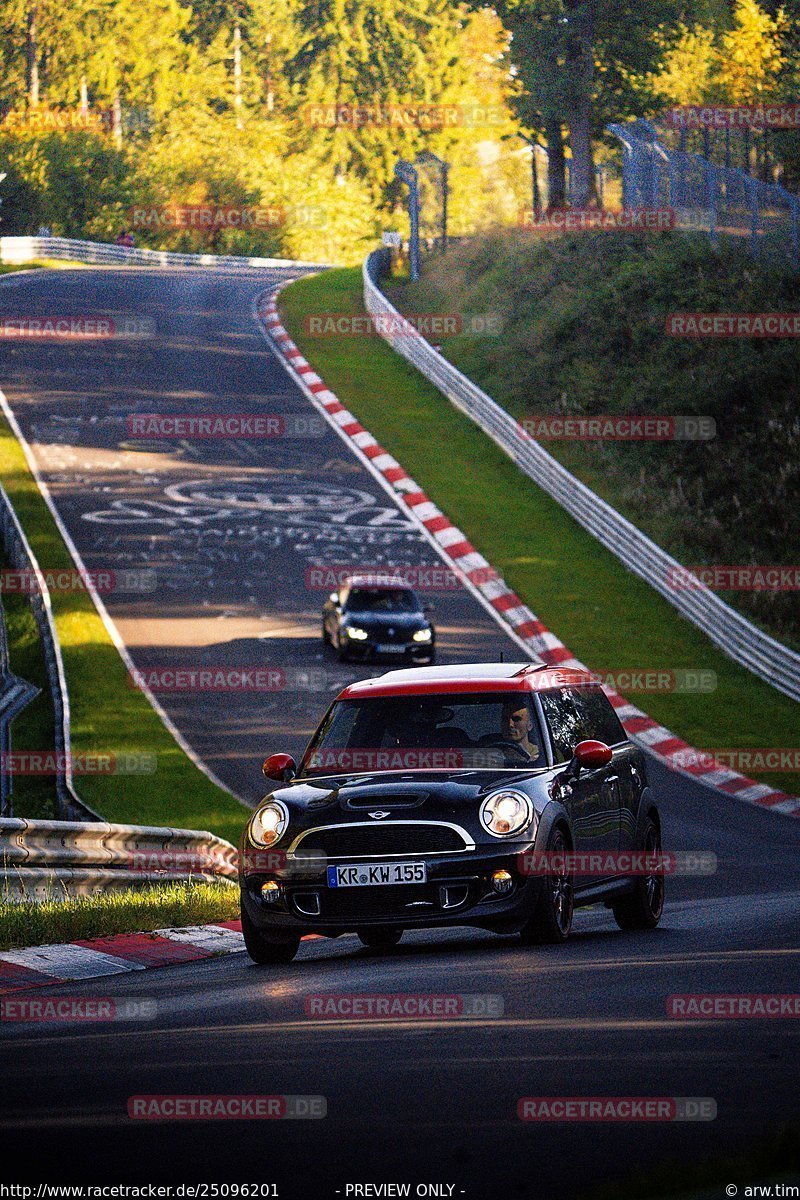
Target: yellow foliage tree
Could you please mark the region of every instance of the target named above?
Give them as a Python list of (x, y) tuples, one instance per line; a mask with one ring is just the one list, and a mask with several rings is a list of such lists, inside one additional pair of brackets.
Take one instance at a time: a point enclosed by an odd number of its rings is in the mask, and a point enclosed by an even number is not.
[(733, 104), (745, 104), (773, 98), (778, 86), (778, 77), (786, 62), (781, 45), (789, 25), (784, 10), (779, 8), (774, 18), (761, 8), (756, 0), (737, 0), (734, 11), (734, 26), (723, 35), (716, 74), (716, 87), (727, 102)]

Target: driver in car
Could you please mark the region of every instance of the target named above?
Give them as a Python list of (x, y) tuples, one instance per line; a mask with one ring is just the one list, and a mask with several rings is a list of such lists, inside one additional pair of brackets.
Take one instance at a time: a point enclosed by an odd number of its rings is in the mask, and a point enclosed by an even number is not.
[(526, 754), (533, 760), (538, 759), (540, 751), (538, 745), (530, 741), (529, 735), (534, 725), (533, 718), (529, 707), (526, 703), (520, 704), (518, 700), (514, 699), (503, 704), (501, 713), (500, 732), (503, 741), (512, 743), (515, 747)]

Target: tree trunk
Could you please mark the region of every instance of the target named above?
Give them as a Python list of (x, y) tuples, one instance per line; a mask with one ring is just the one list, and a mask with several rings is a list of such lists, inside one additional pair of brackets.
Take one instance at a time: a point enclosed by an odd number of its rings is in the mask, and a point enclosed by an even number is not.
[(590, 112), (588, 106), (578, 113), (572, 114), (569, 121), (570, 145), (572, 154), (570, 198), (573, 208), (585, 209), (595, 195), (595, 185), (591, 135)]
[(564, 147), (560, 121), (556, 119), (547, 119), (545, 123), (545, 137), (547, 142), (548, 160), (548, 209), (563, 208), (566, 202), (565, 167)]
[(38, 51), (38, 3), (32, 3), (28, 10), (26, 51), (27, 67), (27, 86), (29, 105), (34, 106), (38, 105), (40, 97)]
[(236, 129), (242, 129), (242, 67), (241, 44), (241, 26), (237, 23), (234, 30), (234, 52), (233, 56), (234, 70), (234, 106), (236, 117)]
[(566, 65), (568, 72), (568, 98), (565, 106), (572, 154), (570, 186), (570, 198), (573, 208), (586, 208), (595, 193), (591, 138), (592, 95), (593, 87), (595, 27), (595, 0), (565, 0), (567, 19)]

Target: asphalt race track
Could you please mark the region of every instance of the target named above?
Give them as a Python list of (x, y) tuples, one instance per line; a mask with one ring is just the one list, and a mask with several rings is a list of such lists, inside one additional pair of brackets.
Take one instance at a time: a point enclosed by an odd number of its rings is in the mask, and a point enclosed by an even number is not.
[[(660, 1167), (739, 1152), (798, 1118), (798, 1022), (784, 1019), (680, 1021), (667, 1015), (667, 997), (687, 993), (791, 993), (798, 990), (798, 822), (749, 807), (652, 766), (668, 848), (716, 853), (715, 875), (671, 880), (663, 923), (652, 934), (621, 933), (603, 909), (581, 912), (565, 948), (523, 948), (513, 939), (473, 931), (413, 932), (387, 956), (366, 951), (354, 937), (306, 941), (291, 966), (258, 969), (243, 954), (36, 992), (155, 1000), (155, 1015), (144, 1021), (76, 1025), (6, 1025), (0, 1031), (5, 1171), (9, 1178), (91, 1183), (275, 1182), (281, 1199), (343, 1197), (351, 1184), (444, 1184), (443, 1197), (568, 1197)], [(154, 336), (81, 343), (0, 344), (0, 379), (89, 570), (151, 569), (155, 586), (145, 594), (111, 592), (103, 598), (139, 669), (275, 666), (295, 682), (274, 693), (164, 693), (158, 697), (195, 750), (229, 786), (250, 802), (260, 795), (259, 764), (266, 750), (298, 750), (337, 688), (364, 671), (337, 663), (318, 638), (323, 593), (307, 587), (307, 569), (321, 563), (436, 563), (435, 554), (330, 430), (294, 440), (137, 443), (125, 425), (131, 412), (265, 412), (309, 419), (311, 408), (269, 353), (251, 311), (265, 276), (129, 270), (32, 275), (0, 293), (5, 314), (109, 313), (153, 321)], [(213, 1094), (324, 1095), (326, 1119), (189, 1123), (132, 1121), (126, 1113), (129, 1096)], [(701, 1097), (716, 1101), (715, 1121), (594, 1124), (521, 1122), (516, 1102), (522, 1097)], [(354, 993), (480, 994), (501, 998), (502, 1015), (484, 1019), (336, 1021), (305, 1015), (308, 995)], [(434, 597), (441, 663), (520, 653), (472, 596), (451, 590)]]

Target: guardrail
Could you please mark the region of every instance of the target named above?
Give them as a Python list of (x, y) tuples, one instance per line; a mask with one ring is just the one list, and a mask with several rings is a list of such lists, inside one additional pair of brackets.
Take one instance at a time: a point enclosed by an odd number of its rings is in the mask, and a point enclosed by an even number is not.
[(759, 629), (696, 579), (690, 587), (677, 587), (675, 581), (687, 579), (686, 569), (561, 465), (492, 399), (437, 352), (394, 307), (377, 286), (387, 261), (387, 252), (382, 249), (370, 253), (363, 267), (364, 303), (368, 313), (385, 320), (376, 322), (378, 331), (392, 347), (431, 381), (455, 406), (471, 418), (504, 451), (529, 478), (555, 499), (572, 517), (635, 574), (647, 582), (730, 657), (793, 699), (800, 700), (800, 656)]
[(236, 880), (237, 876), (237, 850), (232, 844), (208, 832), (117, 824), (27, 820), (19, 818), (0, 818), (0, 899), (48, 899), (84, 895), (178, 881)]
[(51, 598), (46, 580), (5, 490), (0, 483), (0, 535), (7, 559), (14, 569), (31, 573), (36, 578), (38, 590), (31, 589), (28, 597), (36, 624), (43, 653), (55, 718), (54, 749), (57, 757), (56, 796), (59, 815), (65, 817), (73, 816), (93, 822), (102, 819), (79, 798), (74, 788), (71, 761), (70, 704), (62, 656), (54, 621)]
[(328, 265), (281, 259), (226, 255), (196, 254), (127, 247), (81, 240), (56, 237), (9, 236), (0, 238), (0, 260), (14, 265), (40, 259), (59, 259), (92, 264), (122, 264), (152, 266), (202, 266), (215, 267), (291, 269), (325, 269)]

